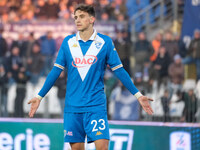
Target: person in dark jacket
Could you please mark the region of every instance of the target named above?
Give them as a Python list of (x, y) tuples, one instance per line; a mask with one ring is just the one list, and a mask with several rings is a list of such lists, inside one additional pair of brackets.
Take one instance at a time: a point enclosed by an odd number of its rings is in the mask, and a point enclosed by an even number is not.
[(46, 76), (51, 69), (52, 69), (53, 63), (52, 64), (53, 60), (56, 50), (56, 42), (54, 38), (53, 40), (53, 36), (51, 31), (48, 31), (47, 34), (41, 37), (40, 38), (40, 42), (41, 54), (43, 55), (44, 59), (43, 73), (42, 75)]
[(29, 78), (29, 77), (25, 68), (23, 67), (21, 67), (18, 71), (17, 76), (16, 80), (15, 78), (17, 84), (16, 91), (16, 95), (14, 109), (15, 110), (14, 113), (14, 117), (22, 117), (20, 118), (24, 117), (23, 103), (26, 95), (26, 84)]
[(170, 103), (170, 98), (168, 90), (165, 90), (164, 95), (161, 97), (161, 101), (164, 113), (164, 122), (167, 122), (171, 120), (170, 117), (170, 113), (169, 115), (170, 111), (169, 107)]
[(0, 62), (1, 64), (4, 60), (4, 58), (8, 48), (6, 40), (4, 39), (2, 35), (3, 31), (3, 27), (0, 23)]
[(159, 49), (159, 52), (157, 57), (153, 65), (152, 77), (154, 77), (154, 79), (158, 81), (158, 90), (159, 88), (162, 83), (166, 86), (167, 85), (168, 77), (168, 68), (170, 64), (170, 59), (168, 53), (167, 54), (165, 46), (161, 46)]
[(131, 48), (132, 48), (131, 45), (131, 43), (126, 40), (125, 41), (124, 35), (127, 33), (123, 33), (126, 31), (121, 32), (123, 31), (119, 31), (117, 34), (117, 39), (114, 41), (115, 47), (118, 53), (123, 65), (125, 69), (129, 74), (130, 75), (131, 75), (130, 66), (130, 60), (129, 60)]
[(40, 52), (40, 47), (39, 43), (34, 43), (32, 48), (30, 56), (27, 59), (27, 64), (28, 64), (27, 66), (28, 70), (30, 73), (30, 82), (35, 86), (38, 82), (40, 75), (41, 72), (43, 67), (44, 61), (44, 59)]
[(65, 98), (66, 88), (66, 84), (67, 80), (66, 73), (63, 71), (60, 75), (56, 82), (55, 81), (55, 85), (58, 89), (57, 96), (59, 99), (61, 109), (62, 113), (61, 112), (61, 117), (62, 119), (64, 110), (65, 102)]
[(145, 33), (141, 32), (140, 32), (138, 36), (138, 40), (136, 42), (134, 46), (134, 55), (136, 63), (135, 70), (137, 72), (142, 72), (144, 65), (145, 60), (149, 60), (150, 57), (153, 53), (153, 47), (152, 47), (150, 42), (146, 39), (146, 37)]
[(7, 104), (7, 99), (8, 87), (8, 83), (10, 75), (10, 74), (7, 73), (5, 69), (3, 64), (0, 64), (0, 116), (4, 117), (8, 117)]
[(194, 31), (194, 38), (191, 42), (188, 50), (188, 55), (184, 60), (183, 58), (183, 63), (186, 64), (194, 63), (196, 65), (197, 75), (197, 80), (200, 80), (200, 29), (199, 31), (198, 29)]
[(164, 36), (166, 38), (162, 41), (162, 45), (165, 46), (166, 50), (167, 54), (168, 53), (170, 60), (171, 61), (173, 61), (174, 56), (179, 53), (179, 47), (177, 42), (173, 39), (173, 35), (172, 35), (171, 31), (167, 31)]

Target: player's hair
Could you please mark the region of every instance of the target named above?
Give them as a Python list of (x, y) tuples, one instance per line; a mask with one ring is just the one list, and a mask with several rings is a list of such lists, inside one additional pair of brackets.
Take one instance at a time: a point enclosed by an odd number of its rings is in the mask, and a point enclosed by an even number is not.
[(92, 5), (80, 4), (76, 7), (76, 8), (74, 12), (74, 15), (77, 10), (78, 10), (86, 12), (90, 15), (94, 17), (95, 17), (95, 10), (93, 6)]

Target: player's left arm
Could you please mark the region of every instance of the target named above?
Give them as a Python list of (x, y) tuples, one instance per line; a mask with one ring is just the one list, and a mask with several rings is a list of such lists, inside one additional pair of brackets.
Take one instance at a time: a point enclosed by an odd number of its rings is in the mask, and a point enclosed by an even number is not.
[(115, 74), (118, 78), (129, 91), (137, 98), (140, 104), (144, 110), (146, 112), (150, 115), (154, 114), (153, 113), (153, 111), (150, 105), (149, 101), (153, 101), (154, 100), (146, 96), (142, 95), (133, 83), (129, 75), (123, 67), (121, 67), (117, 69), (114, 72)]
[(108, 63), (112, 70), (118, 78), (123, 84), (138, 100), (143, 109), (150, 115), (154, 112), (153, 111), (149, 103), (149, 101), (152, 101), (152, 99), (145, 96), (141, 94), (137, 88), (136, 88), (131, 79), (129, 75), (123, 67), (123, 66), (113, 43), (111, 39), (107, 39), (108, 46), (107, 57), (107, 65)]

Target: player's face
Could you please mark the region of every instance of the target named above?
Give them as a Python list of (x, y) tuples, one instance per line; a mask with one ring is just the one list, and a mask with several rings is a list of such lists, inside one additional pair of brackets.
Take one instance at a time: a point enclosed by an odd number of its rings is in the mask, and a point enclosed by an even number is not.
[(78, 9), (75, 13), (74, 17), (75, 21), (75, 25), (76, 25), (78, 31), (82, 31), (86, 30), (91, 27), (92, 27), (95, 20), (95, 19), (94, 17), (90, 15), (86, 12), (79, 10)]

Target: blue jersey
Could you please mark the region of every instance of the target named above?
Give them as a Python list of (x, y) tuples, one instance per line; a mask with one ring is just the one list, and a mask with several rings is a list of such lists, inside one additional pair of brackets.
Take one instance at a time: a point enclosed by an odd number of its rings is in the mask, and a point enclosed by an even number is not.
[(59, 51), (56, 61), (54, 66), (64, 69), (66, 67), (68, 72), (67, 87), (66, 93), (65, 108), (65, 112), (94, 112), (102, 110), (106, 110), (106, 96), (104, 90), (104, 74), (107, 64), (113, 71), (117, 69), (122, 67), (122, 64), (120, 60), (116, 50), (110, 37), (96, 32), (95, 30), (93, 34), (88, 41), (83, 41), (80, 37), (79, 32), (76, 34), (68, 36), (64, 39)]

